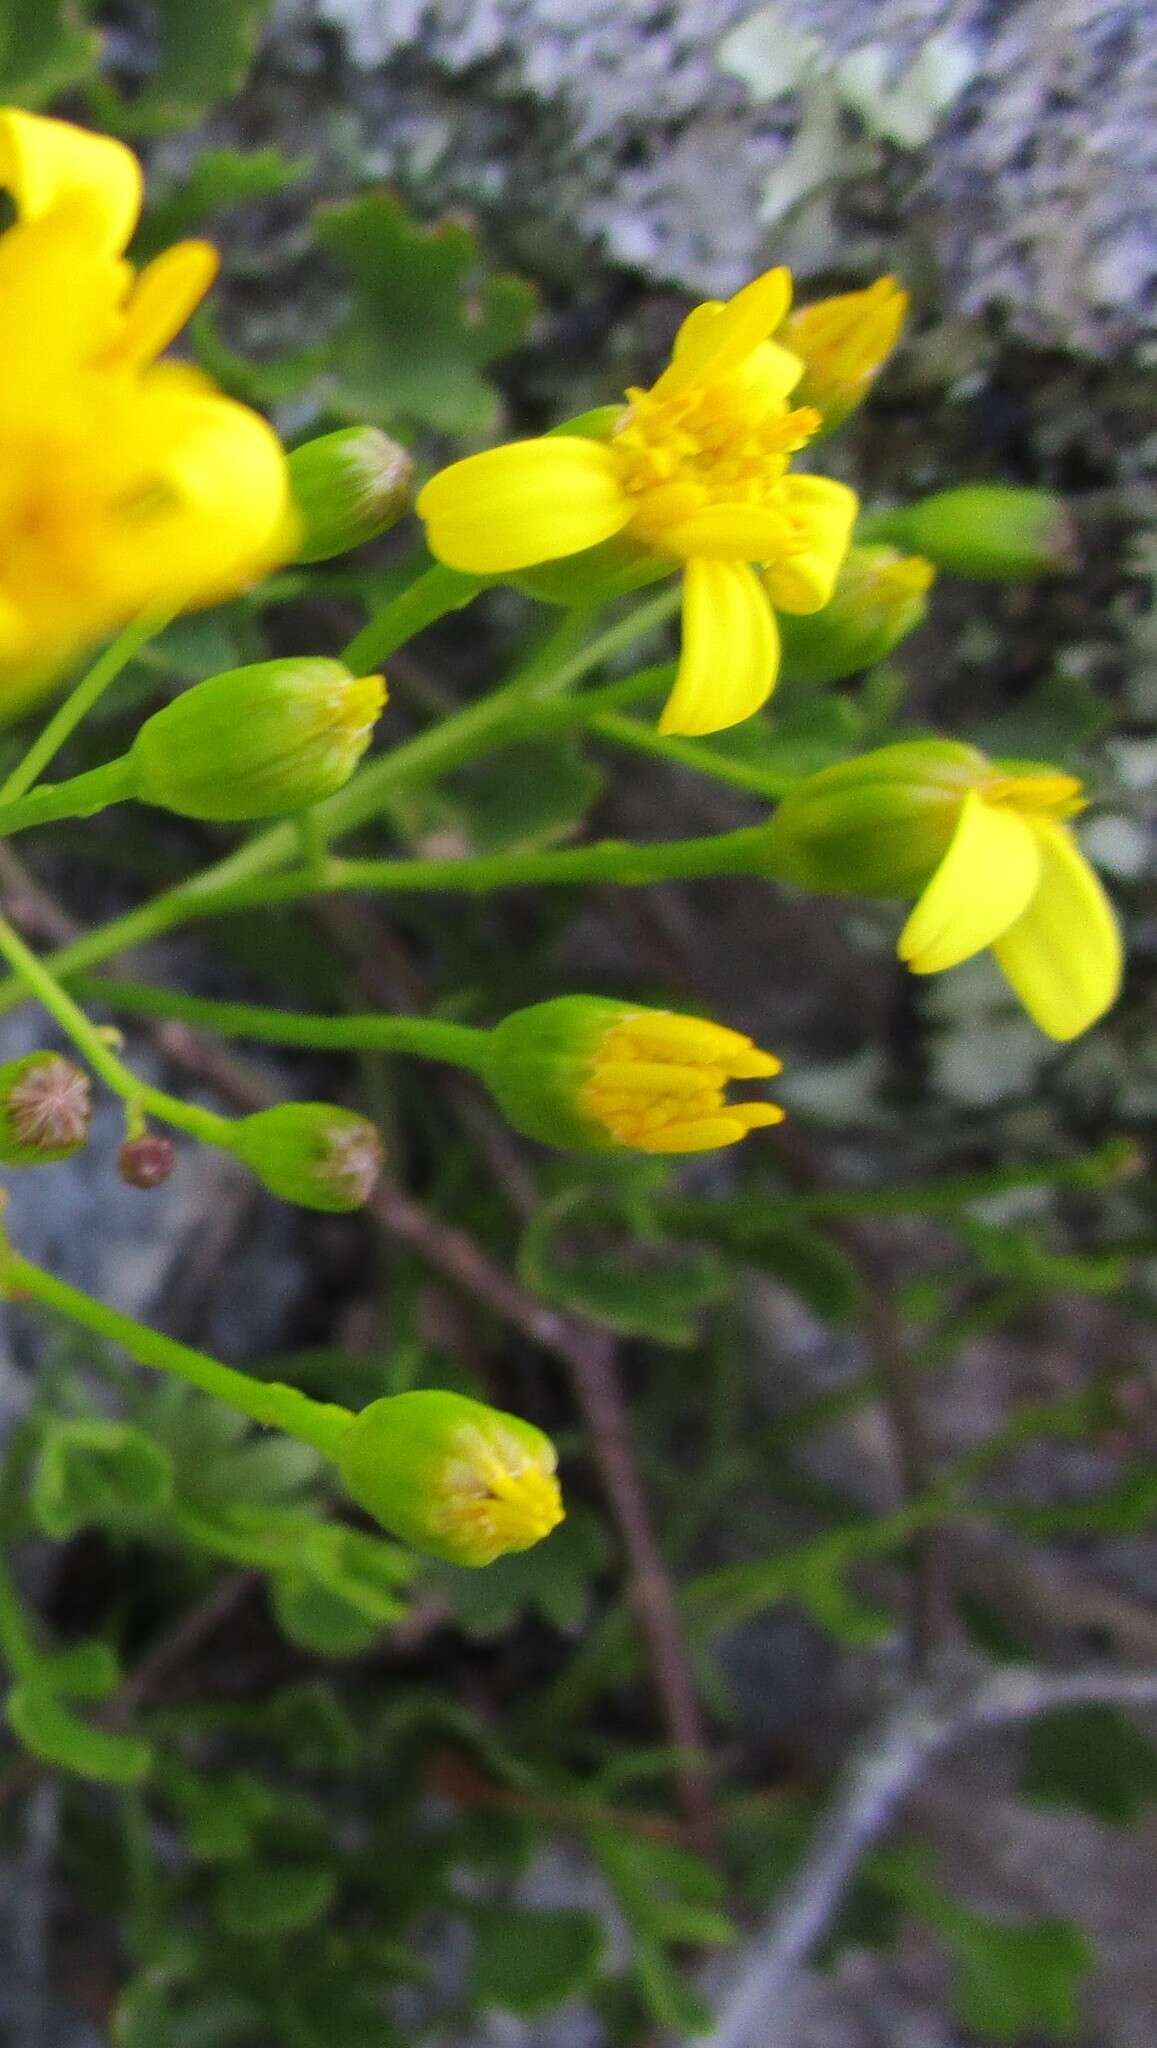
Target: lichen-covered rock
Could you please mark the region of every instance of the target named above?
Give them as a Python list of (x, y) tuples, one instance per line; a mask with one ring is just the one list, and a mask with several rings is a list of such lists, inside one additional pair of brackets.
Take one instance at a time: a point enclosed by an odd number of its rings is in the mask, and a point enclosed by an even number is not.
[[(697, 291), (727, 293), (786, 242), (800, 268), (878, 259), (913, 224), (932, 244), (953, 308), (976, 314), (1000, 307), (1023, 339), (1107, 356), (1157, 335), (1157, 242), (1151, 225), (1157, 178), (1157, 48), (1145, 0), (1013, 0), (1001, 9), (931, 0), (781, 0), (771, 9), (725, 0), (306, 0), (311, 18), (339, 29), (352, 65), (379, 79), (380, 149), (390, 169), (415, 148), (417, 113), (430, 184), (450, 200), (504, 212), (517, 238), (548, 228), (599, 243), (614, 262)], [(768, 43), (765, 71), (732, 62), (735, 30)], [(855, 235), (824, 231), (833, 199), (853, 216)]]

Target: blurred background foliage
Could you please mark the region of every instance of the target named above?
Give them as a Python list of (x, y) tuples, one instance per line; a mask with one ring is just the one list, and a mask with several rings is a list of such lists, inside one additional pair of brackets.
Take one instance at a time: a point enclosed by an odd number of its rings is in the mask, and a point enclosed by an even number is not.
[[(1157, 772), (1157, 509), (1144, 473), (1157, 422), (1137, 365), (1036, 349), (958, 308), (905, 210), (924, 143), (971, 85), (967, 44), (945, 32), (897, 75), (764, 11), (721, 41), (717, 65), (753, 98), (796, 107), (796, 138), (763, 189), (768, 242), (829, 288), (896, 266), (916, 291), (913, 332), (873, 403), (831, 452), (870, 507), (965, 478), (1042, 483), (1070, 499), (1081, 566), (1035, 585), (939, 583), (928, 622), (890, 663), (835, 691), (785, 683), (768, 712), (672, 761), (617, 733), (519, 744), (433, 785), (409, 784), (363, 850), (477, 851), (726, 828), (762, 814), (756, 790), (932, 725), (1004, 755), (1043, 755), (1086, 777), (1095, 796), (1087, 838), (1130, 928), (1130, 986), (1109, 1022), (1069, 1049), (1044, 1041), (982, 962), (917, 987), (894, 962), (892, 909), (800, 900), (756, 882), (263, 913), (160, 948), (156, 970), (182, 988), (309, 1008), (414, 1008), (478, 1022), (576, 985), (717, 1013), (785, 1056), (786, 1133), (689, 1166), (550, 1158), (512, 1140), (467, 1083), (378, 1057), (208, 1062), (201, 1086), (264, 1083), (356, 1101), (383, 1124), (397, 1189), (374, 1218), (272, 1223), (235, 1184), (197, 1178), (144, 1221), (147, 1313), (324, 1398), (356, 1403), (425, 1383), (460, 1387), (535, 1417), (561, 1442), (571, 1513), (545, 1546), (475, 1574), (423, 1564), (333, 1512), (311, 1451), (263, 1442), (198, 1394), (151, 1386), (91, 1344), (15, 1331), (1, 1507), (19, 1570), (0, 1600), (10, 1739), (0, 1792), (14, 1908), (11, 2040), (167, 2048), (508, 2042), (640, 2045), (707, 2025), (702, 1966), (774, 1900), (865, 1712), (900, 1684), (911, 1660), (1157, 1663), (1154, 1189), (1144, 1150), (1157, 1102), (1151, 804)], [(448, 213), (420, 161), (384, 186), (370, 100), (353, 98), (333, 32), (256, 0), (0, 0), (0, 95), (122, 133), (150, 158), (149, 202), (135, 254), (202, 232), (224, 248), (223, 283), (193, 330), (197, 358), (227, 390), (270, 411), (289, 440), (364, 419), (404, 439), (425, 463), (607, 400), (659, 356), (686, 298), (597, 253), (535, 253), (479, 192), (478, 220)], [(966, 1776), (865, 1863), (822, 1961), (853, 1990), (846, 2040), (1127, 2043), (1153, 1974), (1125, 1995), (1106, 1897), (1129, 1880), (1123, 1830), (1152, 1848), (1157, 1749), (1121, 1711), (1095, 1704), (1045, 1716), (990, 1780)], [(71, 751), (80, 770), (188, 681), (274, 652), (332, 649), (418, 565), (410, 528), (344, 562), (283, 574), (256, 596), (172, 626), (121, 680)], [(43, 918), (105, 915), (213, 853), (212, 834), (148, 812), (28, 842)], [(392, 663), (386, 746), (482, 689), (564, 622), (498, 590)], [(710, 1754), (706, 1778), (677, 1749), (679, 1683), (640, 1624), (639, 1512), (654, 1520)], [(1064, 1883), (1047, 1868), (1062, 1838), (1085, 1845)], [(92, 1185), (81, 1209), (106, 1286)], [(1004, 1852), (1005, 1837), (1035, 1845), (1032, 1873)], [(907, 1996), (925, 2029), (900, 2036)]]

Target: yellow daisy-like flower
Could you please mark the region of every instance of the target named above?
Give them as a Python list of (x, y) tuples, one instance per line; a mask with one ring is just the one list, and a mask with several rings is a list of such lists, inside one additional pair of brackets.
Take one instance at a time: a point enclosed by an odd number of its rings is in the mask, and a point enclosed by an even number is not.
[(813, 612), (829, 600), (859, 506), (854, 491), (832, 479), (788, 473), (790, 460), (821, 427), (819, 412), (790, 402), (804, 369), (801, 360), (771, 339), (789, 311), (791, 284), (787, 270), (777, 269), (752, 282), (728, 302), (701, 304), (682, 323), (670, 364), (650, 390), (632, 389), (604, 439), (564, 432), (500, 447), (453, 464), (430, 480), (417, 500), (433, 554), (450, 566), (470, 573), (504, 574), (567, 557), (622, 535), (683, 569), (683, 647), (676, 682), (660, 723), (666, 732), (703, 734), (734, 724), (755, 712), (773, 689), (780, 661), (775, 611)]
[(1122, 974), (1122, 942), (1111, 905), (1068, 825), (1085, 804), (1081, 781), (1063, 771), (1034, 763), (992, 761), (967, 743), (931, 739), (897, 743), (810, 776), (785, 798), (774, 815), (767, 837), (770, 871), (813, 889), (886, 895), (921, 892), (899, 940), (899, 956), (919, 975), (945, 971), (989, 947), (1018, 998), (1044, 1033), (1063, 1042), (1086, 1031), (1116, 1001)]
[(956, 965), (987, 947), (1030, 1015), (1048, 1035), (1063, 1042), (1079, 1035), (1110, 1007), (1119, 992), (1123, 957), (1119, 928), (1099, 880), (1065, 823), (1085, 806), (1080, 780), (1060, 772), (994, 773), (964, 795), (950, 845), (905, 925), (899, 943), (900, 957), (918, 974), (931, 974)]
[(284, 452), (269, 426), (254, 412), (222, 396), (205, 376), (184, 365), (156, 362), (212, 283), (218, 259), (210, 246), (194, 240), (171, 248), (137, 275), (122, 256), (141, 210), (141, 172), (132, 151), (113, 139), (14, 109), (0, 109), (0, 185), (10, 193), (17, 219), (0, 238), (0, 673), (6, 681), (5, 711), (34, 693), (73, 653), (147, 609), (184, 609), (230, 595), (290, 553), (295, 535)]

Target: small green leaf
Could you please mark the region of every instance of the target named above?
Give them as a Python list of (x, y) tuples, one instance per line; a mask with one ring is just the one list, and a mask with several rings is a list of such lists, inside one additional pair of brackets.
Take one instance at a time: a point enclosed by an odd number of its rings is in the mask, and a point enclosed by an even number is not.
[(1031, 2033), (1062, 2041), (1075, 2039), (1080, 2027), (1078, 1992), (1096, 1960), (1085, 1934), (1064, 1919), (1043, 1919), (1024, 1926), (1004, 1927), (984, 1918), (957, 1911), (940, 1929), (957, 1960), (956, 2006), (962, 2022), (985, 2038), (1015, 2044)]
[(41, 1760), (84, 1777), (116, 1784), (134, 1784), (145, 1777), (152, 1766), (150, 1745), (139, 1737), (90, 1725), (71, 1713), (45, 1683), (30, 1679), (13, 1685), (6, 1700), (6, 1714), (12, 1729), (24, 1746)]
[(149, 1436), (131, 1424), (101, 1417), (53, 1418), (47, 1426), (38, 1454), (31, 1483), (31, 1505), (36, 1521), (44, 1533), (60, 1541), (89, 1526), (116, 1526), (142, 1515), (154, 1514), (168, 1505), (173, 1495), (173, 1467), (166, 1451)]
[(6, 0), (0, 15), (0, 100), (33, 109), (40, 108), (94, 75), (99, 56), (100, 39), (96, 32), (84, 25), (84, 13), (78, 0)]
[(41, 1656), (40, 1670), (50, 1689), (66, 1697), (99, 1701), (110, 1697), (120, 1684), (121, 1674), (119, 1659), (109, 1643), (94, 1637)]
[(1077, 1806), (1105, 1821), (1123, 1825), (1134, 1821), (1144, 1806), (1157, 1798), (1157, 1750), (1121, 1711), (1103, 1703), (1057, 1710), (1042, 1716), (1031, 1725), (1026, 1741), (1026, 1764), (1022, 1787), (1027, 1796), (1049, 1804), (1064, 1803)]
[(568, 1190), (542, 1207), (528, 1224), (520, 1249), (519, 1272), (525, 1285), (568, 1310), (583, 1314), (623, 1336), (643, 1335), (670, 1347), (686, 1347), (697, 1341), (700, 1312), (726, 1291), (724, 1267), (710, 1252), (654, 1238), (645, 1240), (630, 1233), (630, 1223), (611, 1194), (580, 1188)]
[(459, 783), (455, 798), (472, 842), (479, 852), (531, 850), (551, 845), (577, 829), (603, 787), (603, 773), (584, 758), (578, 746), (553, 743), (549, 745), (524, 744), (507, 749)]
[(324, 207), (316, 216), (317, 237), (351, 279), (352, 304), (349, 316), (333, 341), (328, 402), (341, 417), (383, 425), (415, 423), (449, 435), (482, 436), (494, 428), (498, 410), (496, 394), (481, 373), (488, 364), (523, 341), (536, 305), (532, 288), (512, 276), (481, 277), (478, 242), (469, 228), (452, 219), (426, 229), (411, 219), (398, 199), (387, 192), (371, 192), (341, 206)]
[(335, 1872), (327, 1866), (299, 1864), (261, 1864), (255, 1862), (227, 1870), (220, 1879), (213, 1899), (217, 1918), (227, 1931), (242, 1938), (266, 1940), (298, 1932), (316, 1925), (328, 1913), (336, 1888)]
[(478, 1908), (473, 1917), (475, 1937), (474, 1992), (481, 2004), (513, 2013), (526, 2020), (537, 2020), (588, 1989), (599, 1973), (606, 1946), (606, 1933), (595, 1914), (577, 1909), (527, 1910), (505, 1907)]
[(204, 151), (198, 158), (183, 181), (152, 197), (133, 245), (132, 260), (142, 263), (175, 241), (199, 233), (221, 213), (239, 205), (274, 196), (300, 180), (310, 168), (305, 161), (286, 158), (276, 146), (254, 151), (225, 148)]
[(335, 1591), (312, 1579), (293, 1573), (276, 1574), (271, 1581), (272, 1604), (279, 1626), (289, 1640), (314, 1654), (326, 1657), (347, 1657), (360, 1655), (370, 1649), (380, 1636), (382, 1624)]
[(145, 90), (129, 104), (107, 88), (99, 95), (98, 106), (106, 123), (130, 135), (152, 135), (191, 124), (239, 90), (254, 58), (262, 27), (273, 0), (190, 0), (151, 0), (159, 59)]

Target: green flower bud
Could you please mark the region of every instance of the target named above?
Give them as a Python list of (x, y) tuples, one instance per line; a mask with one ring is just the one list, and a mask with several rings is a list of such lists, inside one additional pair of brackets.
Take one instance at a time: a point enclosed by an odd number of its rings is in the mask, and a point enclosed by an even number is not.
[(899, 743), (833, 766), (805, 779), (780, 802), (768, 828), (769, 870), (778, 877), (815, 891), (890, 896), (918, 892), (943, 856), (955, 830), (963, 797), (991, 768), (985, 757), (965, 743), (933, 739)]
[(314, 1210), (342, 1213), (360, 1209), (370, 1197), (382, 1166), (383, 1148), (378, 1129), (361, 1115), (331, 1104), (287, 1103), (235, 1121), (230, 1128), (229, 1148), (269, 1191), (283, 1199)]
[(1063, 500), (1049, 491), (993, 485), (972, 485), (944, 491), (867, 519), (861, 529), (862, 538), (891, 543), (927, 557), (939, 568), (976, 580), (1012, 581), (1074, 571), (1079, 561), (1073, 524)]
[(294, 558), (300, 563), (313, 563), (340, 556), (388, 530), (413, 507), (414, 460), (406, 449), (376, 428), (364, 425), (345, 428), (309, 441), (289, 454), (288, 463), (291, 489), (302, 535)]
[(6, 1167), (52, 1163), (70, 1157), (86, 1143), (91, 1115), (91, 1089), (88, 1075), (71, 1061), (52, 1051), (37, 1051), (0, 1066), (0, 1164)]
[(782, 644), (782, 676), (787, 680), (818, 684), (839, 682), (880, 662), (923, 621), (927, 608), (927, 594), (936, 576), (933, 565), (920, 556), (905, 556), (891, 546), (852, 546), (840, 571), (831, 601), (819, 611), (808, 614), (781, 613), (779, 621)]
[(768, 1102), (730, 1103), (724, 1094), (728, 1079), (765, 1079), (779, 1072), (781, 1063), (741, 1034), (707, 1021), (595, 997), (575, 996), (556, 999), (513, 1013), (490, 1034), (484, 1076), (508, 1120), (524, 1134), (556, 1147), (592, 1151), (628, 1148), (657, 1154), (708, 1150), (737, 1142), (754, 1128), (779, 1122), (784, 1112)]
[(379, 1399), (358, 1414), (333, 1454), (349, 1495), (389, 1532), (427, 1555), (464, 1565), (484, 1566), (505, 1553), (526, 1550), (545, 1537), (563, 1518), (554, 1446), (542, 1432), (520, 1418), (450, 1391), (416, 1391)]
[(366, 749), (386, 698), (382, 677), (355, 678), (339, 662), (322, 658), (292, 658), (261, 663), (221, 674), (192, 687), (152, 717), (141, 728), (127, 758), (133, 779), (132, 793), (142, 800), (193, 818), (222, 822), (256, 820), (301, 810), (336, 792), (349, 780)]

